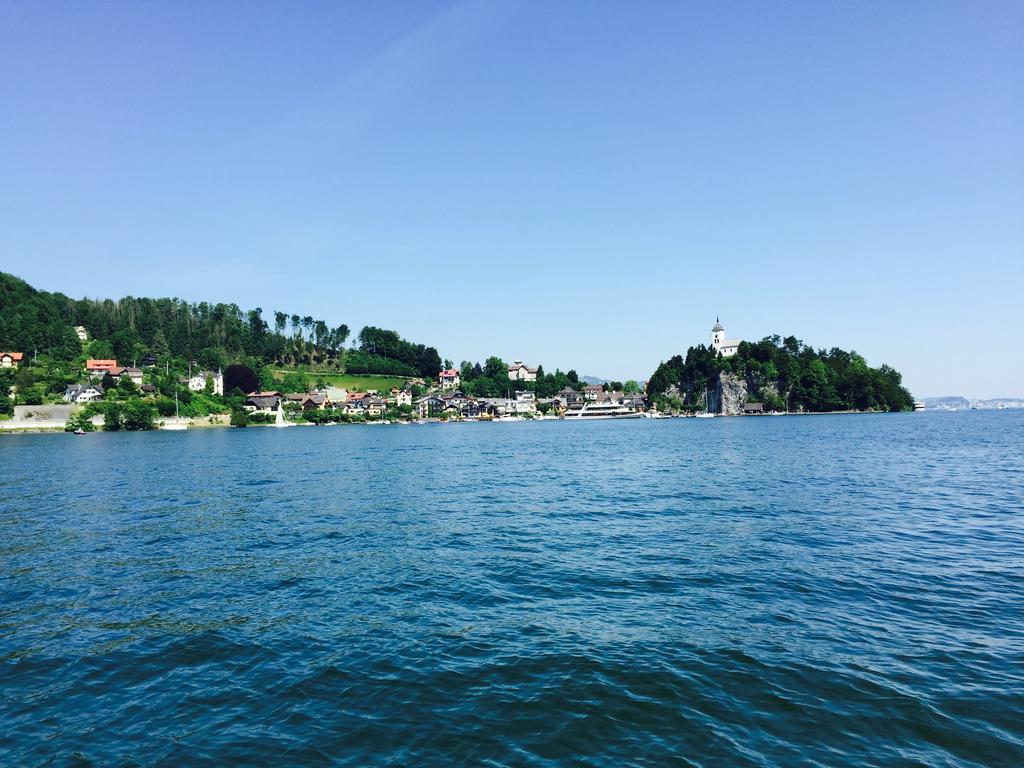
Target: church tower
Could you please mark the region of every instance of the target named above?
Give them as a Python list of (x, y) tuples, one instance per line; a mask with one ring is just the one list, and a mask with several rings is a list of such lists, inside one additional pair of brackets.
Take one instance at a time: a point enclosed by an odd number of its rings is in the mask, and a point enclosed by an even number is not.
[(716, 317), (716, 322), (712, 329), (710, 336), (710, 344), (712, 349), (719, 350), (723, 345), (725, 341), (725, 333), (724, 328), (721, 324), (718, 317)]

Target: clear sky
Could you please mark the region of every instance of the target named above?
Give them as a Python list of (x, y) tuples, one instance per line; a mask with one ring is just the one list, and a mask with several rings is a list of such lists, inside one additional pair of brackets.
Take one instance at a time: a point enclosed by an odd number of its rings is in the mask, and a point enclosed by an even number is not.
[(170, 295), (314, 315), (334, 324), (389, 326), (457, 361), (497, 355), (612, 378), (645, 378), (660, 361), (706, 339), (717, 314), (732, 338), (791, 333), (816, 346), (840, 346), (898, 367), (915, 395), (1021, 396), (1024, 386), (1024, 2), (475, 2), (458, 3), (0, 2), (0, 267), (40, 287), (77, 296)]

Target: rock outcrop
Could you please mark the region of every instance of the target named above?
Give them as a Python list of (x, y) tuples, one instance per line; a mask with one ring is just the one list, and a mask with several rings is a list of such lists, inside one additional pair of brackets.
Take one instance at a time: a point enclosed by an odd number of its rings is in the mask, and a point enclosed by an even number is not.
[(709, 410), (720, 415), (737, 415), (742, 413), (743, 406), (747, 400), (748, 389), (746, 381), (731, 374), (720, 373), (715, 389), (710, 394), (711, 401)]

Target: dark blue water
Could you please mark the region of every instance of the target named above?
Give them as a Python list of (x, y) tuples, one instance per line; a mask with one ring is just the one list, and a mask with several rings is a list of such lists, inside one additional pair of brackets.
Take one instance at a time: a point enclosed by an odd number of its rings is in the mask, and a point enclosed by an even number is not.
[(369, 765), (1024, 766), (1024, 412), (649, 421), (211, 430), (184, 433), (6, 436), (0, 442), (0, 760), (3, 765)]

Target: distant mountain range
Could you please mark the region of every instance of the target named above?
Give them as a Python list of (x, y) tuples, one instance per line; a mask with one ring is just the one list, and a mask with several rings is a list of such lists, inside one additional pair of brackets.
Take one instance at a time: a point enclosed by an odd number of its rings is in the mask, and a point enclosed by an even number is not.
[(602, 385), (608, 383), (609, 380), (593, 376), (587, 375), (582, 375), (584, 376), (579, 376), (579, 380), (585, 383), (590, 384)]
[(942, 397), (926, 397), (922, 399), (927, 409), (946, 410), (955, 410), (971, 408), (993, 408), (997, 409), (1016, 408), (1024, 408), (1024, 397), (1007, 397), (984, 399), (971, 399), (961, 396), (946, 396)]
[(926, 397), (922, 399), (927, 408), (965, 408), (970, 407), (970, 400), (961, 396), (946, 396), (942, 397)]

